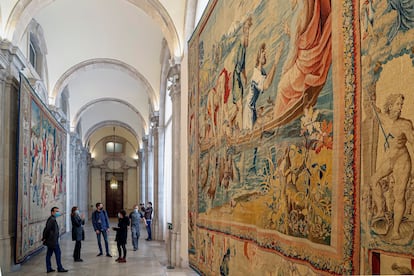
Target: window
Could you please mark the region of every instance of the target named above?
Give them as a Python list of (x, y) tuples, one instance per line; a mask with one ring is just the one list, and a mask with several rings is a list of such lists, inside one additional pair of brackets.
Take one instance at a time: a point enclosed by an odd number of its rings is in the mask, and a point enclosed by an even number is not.
[(106, 145), (106, 153), (122, 153), (123, 151), (123, 144), (121, 143), (115, 142), (107, 142)]
[(33, 67), (33, 68), (37, 69), (37, 65), (36, 61), (37, 59), (37, 55), (35, 47), (31, 39), (29, 46), (29, 60), (31, 64)]

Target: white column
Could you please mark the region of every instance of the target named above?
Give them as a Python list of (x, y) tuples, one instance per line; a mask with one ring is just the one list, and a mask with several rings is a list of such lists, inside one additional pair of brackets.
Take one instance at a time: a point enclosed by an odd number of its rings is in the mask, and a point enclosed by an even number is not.
[(180, 256), (181, 246), (181, 218), (182, 214), (181, 205), (181, 193), (180, 170), (180, 162), (181, 158), (180, 151), (181, 145), (180, 140), (181, 128), (180, 130), (181, 114), (181, 94), (180, 71), (180, 64), (176, 64), (171, 67), (169, 74), (168, 74), (172, 84), (169, 88), (172, 101), (172, 175), (172, 224), (173, 222), (171, 253), (171, 264), (175, 267), (181, 267), (181, 260)]
[(88, 210), (89, 194), (89, 184), (88, 186), (89, 178), (89, 172), (88, 163), (89, 155), (88, 151), (84, 148), (82, 148), (80, 156), (81, 158), (80, 163), (79, 161), (80, 166), (80, 170), (79, 175), (81, 176), (80, 179), (78, 190), (79, 190), (78, 203), (77, 203), (81, 213), (83, 214), (87, 214)]
[(165, 128), (159, 125), (158, 130), (158, 211), (159, 209), (158, 216), (158, 240), (165, 240), (165, 234), (167, 230), (166, 223), (166, 214), (165, 210), (166, 204), (166, 194), (164, 174), (165, 144), (165, 138), (164, 131), (165, 133)]
[(87, 163), (88, 167), (88, 196), (87, 209), (87, 213), (85, 213), (85, 217), (86, 221), (87, 221), (89, 217), (92, 213), (94, 209), (93, 207), (94, 205), (92, 201), (92, 175), (93, 163), (94, 159), (92, 158), (90, 153), (88, 153), (88, 159)]
[(162, 207), (159, 200), (159, 139), (158, 130), (159, 120), (159, 116), (158, 112), (154, 112), (153, 116), (151, 118), (151, 132), (153, 139), (153, 203), (154, 211), (153, 220), (153, 224), (154, 240), (163, 240), (160, 237), (160, 224), (159, 226), (160, 211)]
[(137, 194), (138, 192), (137, 196), (138, 200), (137, 204), (143, 202), (143, 161), (143, 154), (142, 150), (139, 150), (137, 154), (138, 155), (137, 166)]
[[(69, 186), (71, 186), (67, 189), (71, 192), (67, 194), (68, 207), (67, 210), (67, 215), (70, 211), (72, 206), (76, 205), (77, 207), (78, 196), (79, 164), (79, 156), (78, 139), (76, 133), (72, 132), (70, 135), (70, 146), (69, 159), (70, 161), (69, 180), (67, 184)], [(70, 224), (67, 219), (68, 225), (68, 230), (72, 229)]]
[(143, 177), (144, 177), (143, 181), (144, 193), (144, 201), (146, 204), (149, 200), (149, 192), (148, 194), (149, 186), (148, 176), (149, 172), (149, 157), (148, 140), (149, 140), (148, 136), (144, 136), (142, 140), (143, 140), (143, 146), (144, 164), (144, 172)]

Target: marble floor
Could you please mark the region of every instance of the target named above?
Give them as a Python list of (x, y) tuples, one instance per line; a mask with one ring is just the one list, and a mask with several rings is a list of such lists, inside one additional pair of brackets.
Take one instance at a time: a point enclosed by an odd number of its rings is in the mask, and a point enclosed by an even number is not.
[[(59, 273), (55, 272), (46, 274), (45, 260), (46, 250), (44, 249), (38, 254), (32, 257), (18, 268), (16, 272), (2, 274), (11, 276), (18, 275), (26, 276), (45, 275), (79, 275), (83, 276), (130, 275), (140, 275), (157, 276), (161, 275), (172, 276), (194, 276), (199, 274), (189, 268), (183, 269), (181, 268), (167, 269), (168, 264), (166, 252), (166, 245), (164, 242), (152, 241), (146, 241), (147, 234), (144, 228), (141, 229), (141, 235), (139, 241), (139, 248), (136, 252), (132, 250), (131, 239), (130, 235), (128, 236), (127, 247), (127, 263), (120, 263), (114, 262), (118, 254), (115, 240), (115, 235), (114, 231), (110, 231), (109, 238), (109, 244), (112, 258), (104, 256), (97, 257), (98, 249), (96, 236), (89, 222), (85, 227), (85, 241), (82, 242), (81, 257), (85, 262), (74, 262), (72, 257), (73, 253), (74, 243), (71, 239), (71, 234), (67, 233), (61, 237), (60, 245), (62, 252), (62, 262), (64, 267), (70, 271), (67, 273)], [(56, 262), (53, 254), (52, 259), (52, 267), (56, 269)], [(116, 220), (111, 220), (111, 226), (116, 226)]]

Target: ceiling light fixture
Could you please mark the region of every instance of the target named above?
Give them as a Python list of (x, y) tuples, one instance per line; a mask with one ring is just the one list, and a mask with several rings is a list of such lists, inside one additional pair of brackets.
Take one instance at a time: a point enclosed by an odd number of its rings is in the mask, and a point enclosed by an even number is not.
[(117, 189), (118, 189), (118, 182), (115, 176), (115, 171), (114, 173), (115, 167), (115, 147), (116, 143), (115, 138), (116, 140), (115, 131), (115, 127), (113, 127), (113, 146), (113, 152), (112, 169), (112, 176), (110, 182), (110, 188), (114, 190)]

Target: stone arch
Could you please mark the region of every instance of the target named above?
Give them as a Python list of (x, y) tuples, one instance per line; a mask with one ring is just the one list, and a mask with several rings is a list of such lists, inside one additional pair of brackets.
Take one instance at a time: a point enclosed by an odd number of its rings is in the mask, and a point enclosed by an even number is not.
[(91, 101), (82, 106), (79, 110), (75, 115), (73, 121), (73, 126), (76, 128), (83, 113), (94, 106), (95, 105), (99, 103), (106, 102), (117, 102), (123, 105), (125, 105), (135, 113), (139, 119), (145, 131), (146, 130), (148, 129), (148, 125), (141, 113), (132, 105), (126, 101), (114, 98), (99, 98), (99, 99)]
[[(135, 147), (129, 140), (124, 138), (125, 137), (117, 136), (116, 134), (116, 141), (122, 143), (129, 144), (133, 150), (137, 153), (139, 149), (139, 145), (138, 143), (138, 148), (135, 148)], [(113, 139), (111, 139), (115, 136), (111, 135), (109, 135), (104, 137), (103, 137), (97, 141), (93, 147), (88, 150), (91, 152), (93, 152), (97, 145), (101, 142), (105, 142), (113, 141)]]
[(99, 58), (97, 59), (93, 59), (87, 60), (76, 65), (67, 70), (59, 79), (56, 83), (54, 87), (50, 96), (55, 101), (59, 98), (60, 94), (69, 82), (80, 73), (85, 71), (92, 70), (97, 68), (101, 69), (103, 68), (116, 69), (126, 73), (136, 80), (143, 84), (150, 99), (151, 105), (153, 109), (157, 110), (159, 105), (159, 97), (145, 77), (140, 73), (133, 67), (121, 61), (113, 59), (103, 58)]
[(121, 127), (127, 130), (128, 131), (136, 138), (138, 147), (139, 149), (140, 145), (141, 138), (138, 134), (131, 126), (123, 122), (116, 120), (106, 120), (108, 121), (103, 121), (96, 124), (89, 128), (82, 139), (82, 142), (84, 146), (88, 145), (90, 138), (95, 131), (99, 129), (104, 127), (111, 126)]
[[(125, 0), (143, 11), (148, 15), (158, 24), (168, 43), (171, 55), (178, 58), (181, 58), (183, 51), (179, 36), (175, 26), (169, 14), (159, 0)], [(41, 10), (56, 0), (45, 0), (41, 1), (35, 0), (18, 0), (13, 9), (7, 21), (5, 28), (5, 37), (11, 41), (15, 46), (19, 43), (31, 19)]]

